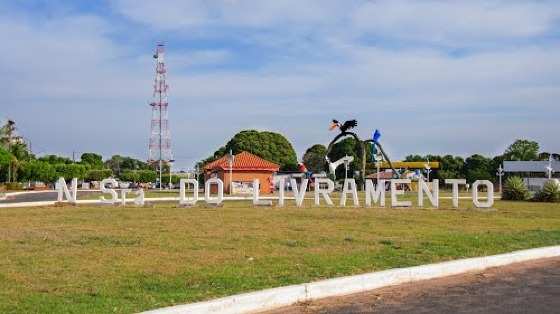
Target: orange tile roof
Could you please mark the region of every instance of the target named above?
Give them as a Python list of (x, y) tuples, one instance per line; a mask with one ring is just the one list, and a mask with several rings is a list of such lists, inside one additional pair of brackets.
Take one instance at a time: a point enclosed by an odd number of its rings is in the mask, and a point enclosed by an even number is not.
[[(235, 155), (234, 161), (232, 167), (233, 170), (261, 170), (278, 171), (280, 167), (278, 164), (268, 161), (262, 158), (248, 152), (244, 151), (240, 153)], [(229, 170), (229, 163), (226, 155), (216, 160), (205, 165), (204, 169), (207, 171), (216, 169)]]

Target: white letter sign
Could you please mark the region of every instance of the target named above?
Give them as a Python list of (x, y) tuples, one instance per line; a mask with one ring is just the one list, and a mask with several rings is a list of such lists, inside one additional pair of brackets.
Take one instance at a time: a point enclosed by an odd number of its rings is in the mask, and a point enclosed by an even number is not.
[[(478, 180), (473, 183), (472, 190), (472, 200), (474, 205), (478, 208), (489, 208), (493, 206), (494, 200), (494, 195), (493, 190), (494, 188), (493, 183), (487, 180)], [(480, 185), (485, 185), (487, 189), (487, 198), (486, 202), (480, 202), (478, 196), (478, 186)]]

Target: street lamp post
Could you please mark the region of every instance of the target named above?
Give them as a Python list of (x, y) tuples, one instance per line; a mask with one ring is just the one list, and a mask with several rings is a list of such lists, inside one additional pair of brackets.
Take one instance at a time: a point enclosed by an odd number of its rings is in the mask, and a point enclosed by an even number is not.
[(231, 196), (232, 192), (232, 169), (235, 157), (233, 154), (231, 148), (228, 155), (229, 173), (229, 193)]
[(380, 154), (375, 154), (374, 156), (376, 163), (376, 172), (377, 170), (376, 177), (376, 184), (379, 185), (380, 179), (380, 169), (382, 157)]
[(501, 195), (502, 193), (502, 178), (504, 174), (504, 170), (501, 164), (500, 164), (496, 174), (498, 176), (499, 180), (499, 191)]
[(550, 156), (549, 159), (549, 163), (547, 167), (545, 167), (545, 168), (547, 172), (549, 181), (551, 178), (552, 180), (552, 175), (554, 171), (552, 167), (552, 156)]
[(348, 173), (349, 163), (348, 159), (346, 158), (344, 159), (345, 173), (345, 181), (346, 181)]
[(172, 171), (171, 166), (172, 168), (172, 162), (173, 164), (174, 160), (169, 160), (169, 189), (171, 189), (172, 183)]

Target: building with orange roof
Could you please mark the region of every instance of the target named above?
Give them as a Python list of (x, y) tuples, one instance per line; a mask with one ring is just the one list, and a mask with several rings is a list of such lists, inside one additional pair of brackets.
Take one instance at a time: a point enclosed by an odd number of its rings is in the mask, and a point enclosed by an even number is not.
[[(277, 164), (245, 151), (241, 153), (234, 155), (233, 162), (230, 169), (230, 162), (228, 155), (209, 163), (204, 166), (204, 170), (205, 180), (214, 177), (221, 179), (224, 184), (224, 193), (232, 194), (233, 193), (252, 193), (253, 179), (259, 179), (260, 185), (260, 193), (272, 193), (272, 177), (281, 167)], [(211, 193), (217, 193), (217, 185), (211, 185)]]

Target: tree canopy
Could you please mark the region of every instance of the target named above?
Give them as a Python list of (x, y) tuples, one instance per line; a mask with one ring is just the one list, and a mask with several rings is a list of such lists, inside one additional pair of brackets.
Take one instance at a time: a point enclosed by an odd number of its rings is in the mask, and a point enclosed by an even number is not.
[(103, 163), (102, 156), (98, 154), (94, 153), (88, 153), (83, 153), (80, 158), (82, 164), (86, 165), (93, 169), (99, 169), (103, 168), (104, 164)]
[[(354, 157), (354, 161), (350, 164), (348, 176), (351, 177), (353, 176), (355, 171), (361, 171), (362, 160), (361, 153), (361, 145), (355, 138), (351, 137), (347, 137), (341, 140), (340, 140), (333, 145), (330, 152), (328, 156), (330, 161), (334, 162), (347, 155)], [(366, 143), (365, 151), (366, 155), (366, 161), (368, 162), (372, 161), (372, 143)], [(337, 168), (336, 176), (337, 178), (344, 177), (344, 172), (346, 170), (342, 167)]]
[(38, 160), (30, 160), (32, 161), (27, 161), (22, 164), (20, 170), (19, 179), (25, 181), (31, 181), (52, 182), (56, 181), (57, 177), (57, 172), (54, 166), (47, 162)]
[(52, 155), (46, 155), (38, 158), (39, 161), (44, 161), (50, 164), (71, 164), (72, 162), (72, 160), (66, 157), (65, 157), (54, 155), (50, 154)]
[(492, 159), (483, 156), (478, 154), (474, 154), (466, 159), (464, 167), (465, 175), (467, 182), (471, 183), (477, 180), (493, 180), (495, 176), (493, 169), (493, 164)]
[(12, 155), (5, 149), (1, 147), (0, 148), (0, 174), (2, 178), (3, 181), (7, 181), (8, 166), (9, 168), (10, 166), (10, 160), (12, 159)]
[(314, 173), (318, 173), (325, 170), (325, 157), (327, 152), (327, 148), (323, 145), (319, 144), (315, 144), (306, 150), (303, 156), (303, 162), (309, 171)]
[(150, 170), (151, 168), (149, 164), (140, 160), (125, 156), (113, 155), (111, 158), (104, 162), (104, 166), (112, 171), (116, 176), (120, 176), (124, 171), (131, 170)]
[(245, 130), (236, 134), (227, 142), (225, 146), (221, 147), (210, 157), (202, 162), (205, 163), (215, 160), (227, 154), (231, 150), (233, 154), (237, 154), (243, 151), (246, 151), (265, 159), (279, 164), (282, 170), (297, 170), (297, 156), (290, 142), (282, 134), (266, 131), (261, 132), (254, 130)]
[(538, 159), (539, 145), (537, 142), (523, 139), (518, 139), (507, 148), (504, 153), (504, 160), (521, 161), (525, 161), (536, 160)]

